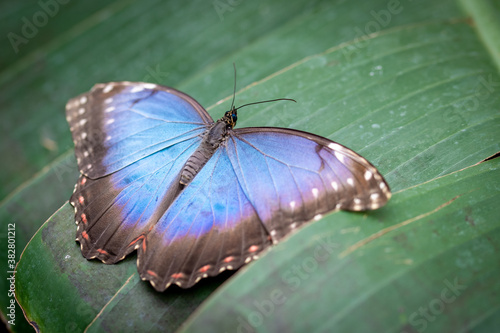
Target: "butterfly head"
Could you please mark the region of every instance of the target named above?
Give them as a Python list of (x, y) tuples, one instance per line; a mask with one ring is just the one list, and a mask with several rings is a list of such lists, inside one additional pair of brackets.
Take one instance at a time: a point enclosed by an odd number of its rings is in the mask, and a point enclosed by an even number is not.
[(237, 108), (232, 105), (230, 110), (226, 112), (224, 116), (220, 119), (225, 123), (226, 123), (227, 127), (232, 129), (236, 124), (237, 120), (237, 110), (245, 106), (257, 104), (271, 102), (284, 100), (296, 102), (295, 100), (286, 98), (280, 98), (278, 99), (268, 100), (251, 103), (250, 103), (240, 106)]
[(237, 110), (243, 107), (256, 104), (285, 100), (296, 102), (295, 100), (286, 98), (281, 98), (250, 103), (242, 105), (236, 108), (234, 105), (236, 92), (236, 67), (234, 63), (233, 62), (234, 72), (234, 83), (233, 96), (231, 105), (230, 110), (225, 113), (224, 117), (219, 120), (222, 121), (227, 124), (226, 125), (226, 129), (232, 129), (236, 125), (237, 119)]
[(227, 111), (222, 119), (227, 125), (227, 127), (230, 127), (231, 129), (236, 125), (237, 119), (237, 108), (235, 108), (234, 106), (230, 109), (232, 110)]

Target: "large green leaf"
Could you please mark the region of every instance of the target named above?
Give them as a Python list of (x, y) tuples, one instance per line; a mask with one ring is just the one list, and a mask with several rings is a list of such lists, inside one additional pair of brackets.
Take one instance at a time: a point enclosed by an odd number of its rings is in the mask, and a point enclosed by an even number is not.
[(389, 206), (369, 214), (333, 213), (316, 223), (309, 225), (269, 252), (226, 284), (203, 305), (181, 332), (295, 332), (318, 331), (363, 332), (456, 332), (461, 331), (494, 332), (500, 323), (500, 284), (498, 280), (500, 233), (498, 198), (499, 193), (500, 160), (496, 159), (396, 193)]
[[(72, 156), (69, 132), (63, 116), (64, 104), (68, 98), (87, 90), (96, 82), (116, 80), (144, 80), (173, 86), (189, 93), (204, 105), (211, 105), (230, 95), (232, 84), (232, 61), (238, 66), (238, 104), (269, 98), (290, 97), (298, 100), (298, 105), (283, 103), (242, 109), (238, 126), (281, 126), (304, 130), (328, 137), (357, 150), (379, 167), (397, 194), (382, 212), (390, 211), (391, 220), (363, 226), (363, 234), (370, 234), (401, 221), (406, 212), (398, 203), (398, 194), (475, 164), (499, 151), (499, 90), (497, 21), (491, 14), (500, 8), (494, 1), (462, 1), (466, 14), (452, 1), (401, 1), (397, 7), (390, 1), (308, 1), (275, 1), (263, 2), (192, 2), (185, 4), (157, 1), (121, 1), (102, 3), (71, 2), (60, 6), (59, 11), (17, 54), (2, 58), (0, 77), (0, 100), (5, 111), (2, 124), (0, 153), (9, 157), (9, 163), (0, 164), (1, 197), (0, 216), (2, 224), (16, 222), (16, 245), (18, 254), (44, 220), (70, 196), (77, 171)], [(142, 330), (175, 329), (183, 320), (224, 278), (211, 280), (190, 291), (169, 290), (164, 294), (153, 293), (148, 285), (138, 281), (133, 257), (118, 265), (108, 266), (83, 260), (73, 240), (75, 230), (69, 206), (64, 206), (42, 228), (31, 241), (18, 267), (17, 293), (28, 319), (51, 331), (88, 327), (93, 330), (140, 326), (144, 320), (157, 323)], [(3, 31), (20, 33), (24, 17), (31, 19), (41, 8), (37, 2), (30, 6), (13, 2), (1, 4)], [(287, 301), (285, 320), (299, 318), (295, 306), (315, 308), (312, 302), (303, 302), (312, 288), (303, 293), (297, 291), (294, 302)], [(257, 263), (238, 273), (239, 278), (258, 279), (267, 269)], [(357, 214), (333, 214), (314, 224), (333, 226), (330, 219), (357, 222)], [(307, 240), (310, 226), (269, 252), (289, 251), (293, 239)], [(220, 117), (228, 102), (209, 109), (215, 117)], [(21, 313), (18, 308), (16, 330), (23, 331)], [(282, 270), (272, 270), (277, 277), (268, 284), (280, 283)], [(214, 6), (222, 3), (230, 6), (226, 12), (217, 11)], [(457, 198), (453, 204), (457, 211), (467, 209)], [(0, 300), (3, 310), (8, 302), (7, 293), (3, 293)], [(431, 261), (420, 258), (422, 267), (434, 267)], [(238, 312), (243, 318), (253, 310), (247, 307)], [(237, 308), (238, 302), (226, 300), (224, 306)], [(387, 277), (393, 281), (399, 272), (390, 270)], [(331, 302), (318, 302), (317, 307), (333, 307)], [(62, 288), (52, 288), (46, 284), (55, 280)], [(418, 212), (426, 213), (426, 206), (415, 204)], [(301, 263), (301, 252), (293, 252), (296, 262)], [(349, 320), (356, 320), (356, 313), (348, 310)], [(0, 285), (2, 291), (8, 287), (4, 277)], [(427, 240), (423, 234), (417, 240), (425, 245)], [(450, 189), (442, 198), (455, 197)], [(6, 238), (0, 238), (0, 246), (6, 248)], [(226, 326), (223, 316), (215, 321)], [(439, 326), (428, 325), (434, 331), (439, 331)]]

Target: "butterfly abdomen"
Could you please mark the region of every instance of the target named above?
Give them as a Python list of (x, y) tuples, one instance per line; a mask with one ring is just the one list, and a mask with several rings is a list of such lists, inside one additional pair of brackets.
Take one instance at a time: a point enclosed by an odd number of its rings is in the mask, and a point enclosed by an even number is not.
[(181, 175), (180, 182), (183, 186), (189, 184), (196, 175), (208, 161), (212, 156), (225, 138), (227, 134), (227, 124), (219, 119), (211, 129), (207, 131), (201, 143), (194, 153), (189, 157), (182, 170)]

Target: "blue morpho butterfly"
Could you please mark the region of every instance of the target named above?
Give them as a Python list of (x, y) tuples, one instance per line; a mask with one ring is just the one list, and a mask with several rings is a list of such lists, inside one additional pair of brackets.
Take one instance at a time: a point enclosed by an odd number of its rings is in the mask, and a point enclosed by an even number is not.
[(130, 82), (112, 82), (93, 86), (91, 91), (72, 99), (67, 103), (66, 112), (75, 146), (75, 153), (81, 174), (70, 200), (75, 209), (77, 237), (83, 256), (88, 259), (97, 258), (107, 264), (115, 264), (137, 248), (138, 252), (137, 266), (142, 280), (149, 280), (156, 290), (163, 291), (172, 283), (184, 288), (191, 287), (202, 278), (216, 275), (225, 270), (233, 270), (257, 258), (259, 253), (304, 223), (333, 210), (359, 211), (380, 208), (391, 196), (389, 187), (377, 169), (365, 159), (348, 148), (320, 136), (292, 129), (265, 127), (233, 129), (237, 120), (237, 109), (233, 104), (221, 119), (214, 122), (206, 110), (191, 97), (175, 89), (150, 83)]

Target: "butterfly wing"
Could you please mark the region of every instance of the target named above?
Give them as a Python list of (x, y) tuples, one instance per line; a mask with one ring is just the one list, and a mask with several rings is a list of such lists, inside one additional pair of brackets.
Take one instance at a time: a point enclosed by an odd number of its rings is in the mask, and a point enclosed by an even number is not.
[(77, 240), (81, 244), (82, 254), (88, 259), (97, 258), (106, 263), (115, 263), (139, 246), (144, 236), (168, 207), (180, 190), (178, 176), (183, 165), (201, 141), (201, 136), (212, 121), (204, 109), (190, 97), (171, 88), (141, 83), (117, 82), (96, 85), (91, 91), (69, 101), (67, 107), (67, 116), (75, 143), (75, 152), (81, 173), (70, 202), (74, 206), (77, 229)]
[(194, 150), (199, 144), (202, 138), (194, 138), (182, 142), (153, 154), (111, 174), (94, 180), (81, 175), (70, 200), (75, 209), (76, 222), (78, 226), (76, 240), (80, 243), (83, 256), (89, 259), (97, 258), (108, 264), (116, 263), (139, 246), (144, 236), (162, 215), (180, 191), (180, 187), (178, 173)]
[(147, 236), (139, 249), (138, 266), (142, 278), (150, 281), (157, 290), (162, 291), (173, 283), (185, 288), (190, 287), (203, 277), (215, 275), (226, 269), (235, 269), (252, 259), (273, 242), (277, 242), (301, 224), (329, 211), (337, 209), (358, 210), (374, 209), (383, 206), (390, 196), (390, 191), (384, 179), (372, 165), (362, 157), (347, 148), (327, 139), (304, 132), (275, 128), (236, 129), (207, 164), (173, 203)]
[(254, 208), (246, 196), (235, 174), (226, 149), (222, 148), (217, 151), (192, 181), (171, 205), (165, 214), (147, 235), (138, 251), (138, 269), (142, 279), (149, 280), (158, 291), (163, 291), (172, 283), (185, 288), (191, 287), (202, 278), (216, 275), (227, 269), (236, 269), (245, 263), (255, 258), (257, 254), (272, 243)]
[(66, 106), (66, 116), (69, 123), (75, 147), (75, 153), (80, 171), (89, 178), (97, 178), (110, 174), (151, 154), (198, 135), (205, 130), (206, 125), (214, 122), (201, 105), (189, 96), (174, 89), (158, 85), (138, 82), (112, 82), (105, 84), (96, 84), (91, 91), (70, 100)]
[(327, 139), (313, 134), (295, 130), (278, 128), (245, 128), (235, 130), (228, 145), (230, 160), (244, 192), (254, 207), (259, 217), (275, 243), (301, 224), (333, 210), (361, 211), (379, 208), (385, 204), (391, 195), (389, 187), (382, 176), (375, 167), (364, 158), (346, 147)]

